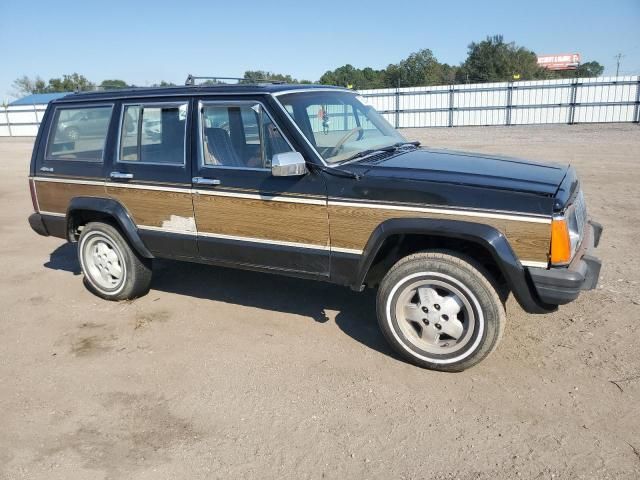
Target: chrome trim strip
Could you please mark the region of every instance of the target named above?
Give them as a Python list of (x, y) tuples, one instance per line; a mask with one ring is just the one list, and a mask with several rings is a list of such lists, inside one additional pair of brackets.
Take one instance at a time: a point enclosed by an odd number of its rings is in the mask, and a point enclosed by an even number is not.
[(324, 92), (328, 91), (333, 92), (344, 92), (351, 93), (357, 96), (358, 94), (356, 91), (345, 88), (335, 87), (328, 87), (324, 88), (320, 87), (321, 88), (309, 88), (293, 89), (285, 90), (274, 92), (270, 92), (271, 96), (276, 97), (282, 95), (294, 93), (298, 93), (319, 92), (317, 91)]
[(511, 220), (533, 223), (538, 223), (551, 224), (551, 218), (531, 217), (524, 216), (482, 212), (465, 210), (445, 209), (430, 208), (394, 205), (387, 205), (337, 201), (329, 200), (328, 203), (329, 206), (338, 206), (362, 208), (382, 209), (404, 211), (409, 211), (423, 213), (428, 213), (465, 216)]
[(173, 233), (185, 235), (196, 236), (198, 232), (188, 230), (178, 229), (174, 229), (165, 227), (161, 227), (142, 225), (137, 225), (137, 229), (145, 230), (161, 232), (168, 233)]
[(359, 255), (363, 254), (363, 250), (357, 249), (353, 249), (337, 247), (331, 247), (331, 251), (334, 252), (345, 253)]
[(106, 182), (105, 185), (108, 188), (114, 187), (119, 188), (124, 188), (145, 190), (160, 191), (179, 193), (192, 194), (193, 190), (189, 187), (182, 188), (180, 187), (160, 186), (156, 185), (148, 185), (128, 183), (110, 182)]
[[(291, 242), (251, 237), (236, 236), (206, 232), (197, 232), (198, 236), (248, 242), (264, 244), (271, 244), (301, 248), (327, 251), (331, 250), (329, 246), (318, 245), (295, 242)], [(139, 225), (138, 229), (154, 231), (158, 231), (171, 233), (175, 233), (195, 236), (196, 232), (192, 232), (183, 230), (176, 230), (153, 226)]]
[(39, 177), (38, 177), (32, 177), (34, 181), (48, 182), (57, 183), (65, 183), (76, 184), (89, 185), (104, 186), (106, 182), (104, 181), (94, 181), (74, 179), (64, 178)]
[(33, 187), (33, 192), (35, 203), (36, 213), (40, 213), (40, 208), (38, 196), (37, 187), (35, 180), (32, 176), (31, 178), (30, 176), (29, 181)]
[(37, 213), (40, 213), (42, 215), (54, 216), (59, 217), (66, 217), (66, 214), (64, 213), (52, 212), (46, 211), (42, 211), (42, 210)]
[(214, 196), (231, 197), (258, 200), (292, 203), (308, 204), (315, 205), (326, 206), (327, 204), (326, 200), (321, 200), (302, 198), (297, 197), (293, 198), (277, 195), (256, 194), (240, 193), (234, 193), (225, 191), (213, 190), (205, 190), (195, 189), (194, 193), (198, 194)]
[(308, 244), (304, 243), (283, 241), (251, 237), (235, 236), (222, 234), (218, 234), (206, 232), (198, 232), (198, 236), (243, 241), (265, 244), (274, 244), (284, 246), (288, 246), (309, 249), (313, 249), (327, 251), (331, 249), (327, 244), (326, 246), (314, 244)]
[(527, 267), (544, 268), (546, 269), (548, 266), (548, 262), (530, 261), (524, 261), (524, 260), (520, 262), (523, 266)]

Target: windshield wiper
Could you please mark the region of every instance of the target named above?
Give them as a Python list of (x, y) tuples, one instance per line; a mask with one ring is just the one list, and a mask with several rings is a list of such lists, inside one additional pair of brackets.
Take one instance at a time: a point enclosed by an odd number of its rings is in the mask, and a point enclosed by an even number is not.
[(379, 152), (394, 152), (397, 148), (395, 144), (390, 146), (372, 149), (369, 149), (358, 152), (342, 161), (338, 164), (344, 164), (353, 160), (365, 157), (374, 153)]
[(416, 141), (409, 142), (398, 142), (392, 145), (373, 149), (369, 149), (358, 152), (344, 160), (338, 163), (340, 164), (344, 164), (354, 160), (362, 158), (372, 154), (376, 152), (393, 152), (398, 150), (403, 147), (408, 146), (412, 146), (419, 147), (422, 142)]
[(412, 141), (408, 142), (399, 142), (394, 144), (394, 147), (399, 148), (406, 146), (412, 145), (413, 146), (418, 147), (422, 144), (421, 143), (420, 141)]

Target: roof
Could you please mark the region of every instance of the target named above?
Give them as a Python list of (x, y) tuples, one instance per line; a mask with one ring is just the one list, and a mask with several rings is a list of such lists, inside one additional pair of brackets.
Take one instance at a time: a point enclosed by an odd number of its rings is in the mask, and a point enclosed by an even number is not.
[(51, 101), (56, 100), (70, 94), (72, 92), (61, 92), (57, 93), (52, 93), (32, 94), (14, 101), (8, 104), (8, 106), (37, 105), (47, 104)]
[(284, 84), (261, 83), (257, 84), (230, 84), (210, 85), (206, 86), (200, 85), (165, 87), (151, 87), (120, 89), (74, 93), (61, 101), (92, 100), (99, 100), (129, 98), (152, 96), (158, 97), (163, 96), (203, 94), (271, 94), (285, 91), (319, 89), (334, 89), (338, 91), (344, 91), (344, 87), (336, 87), (324, 85), (302, 84)]

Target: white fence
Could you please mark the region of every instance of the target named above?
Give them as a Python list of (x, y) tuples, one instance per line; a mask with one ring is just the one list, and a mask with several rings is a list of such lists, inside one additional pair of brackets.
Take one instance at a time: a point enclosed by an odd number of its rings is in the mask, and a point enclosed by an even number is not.
[[(369, 90), (359, 91), (363, 98), (397, 128), (452, 126), (512, 125), (568, 123), (640, 122), (640, 76), (620, 76), (616, 77), (582, 78), (557, 80), (493, 83)], [(35, 136), (47, 104), (0, 107), (0, 136)]]
[(35, 136), (37, 132), (47, 106), (47, 104), (30, 105), (10, 106), (4, 108), (0, 106), (0, 137), (7, 136)]
[(555, 80), (494, 83), (368, 90), (359, 91), (366, 101), (398, 128), (449, 126), (519, 125), (536, 124), (568, 123), (640, 122), (640, 76), (619, 76), (615, 77), (583, 78)]

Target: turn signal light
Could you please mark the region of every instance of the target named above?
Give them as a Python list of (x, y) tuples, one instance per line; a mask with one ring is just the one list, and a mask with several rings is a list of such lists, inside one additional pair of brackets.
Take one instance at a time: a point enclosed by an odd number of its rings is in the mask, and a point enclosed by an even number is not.
[(551, 263), (556, 265), (569, 263), (571, 256), (571, 247), (569, 229), (566, 221), (563, 217), (558, 219), (553, 219), (551, 226)]

